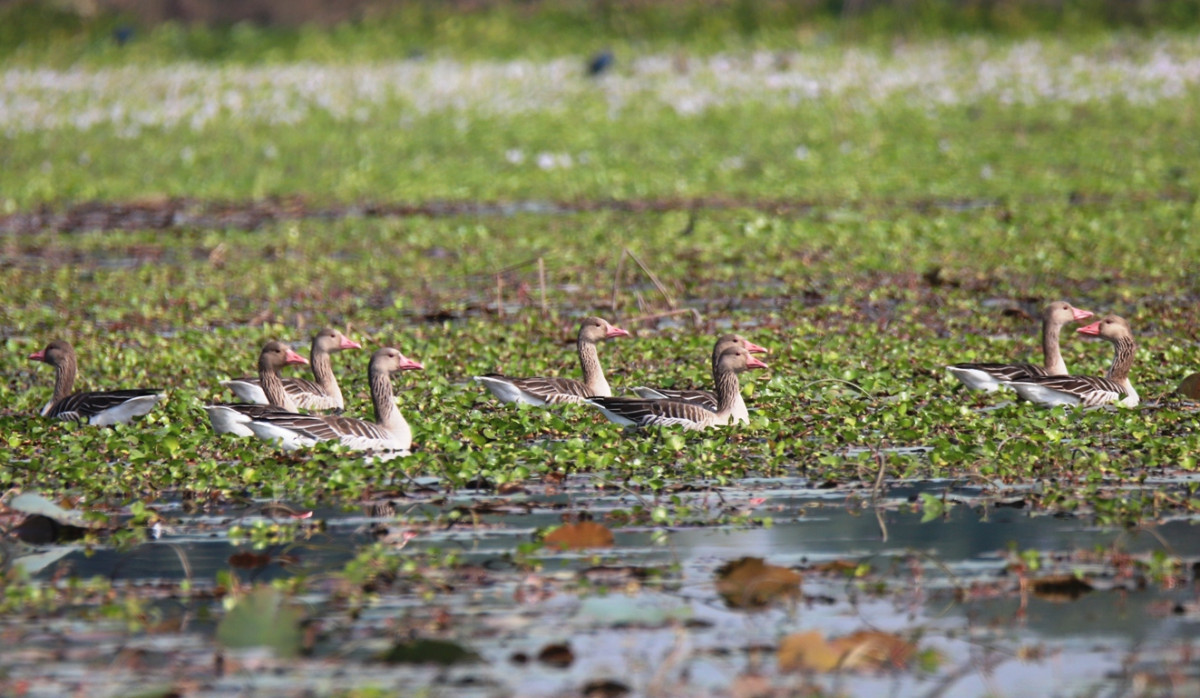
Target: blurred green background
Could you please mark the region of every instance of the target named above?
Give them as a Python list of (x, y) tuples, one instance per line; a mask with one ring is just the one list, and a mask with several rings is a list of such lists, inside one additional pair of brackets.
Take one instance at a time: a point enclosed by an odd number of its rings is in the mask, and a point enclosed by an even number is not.
[[(783, 47), (843, 40), (879, 41), (977, 32), (1017, 37), (1063, 33), (1095, 34), (1117, 29), (1144, 32), (1193, 30), (1200, 22), (1200, 3), (1189, 0), (598, 0), (529, 1), (411, 0), (189, 0), (0, 0), (0, 59), (29, 63), (50, 62), (186, 59), (236, 61), (350, 61), (401, 57), (422, 53), (485, 57), (543, 57), (597, 50), (602, 47), (654, 50), (685, 42), (691, 51), (714, 51), (738, 46)], [(136, 57), (119, 48), (137, 42)]]

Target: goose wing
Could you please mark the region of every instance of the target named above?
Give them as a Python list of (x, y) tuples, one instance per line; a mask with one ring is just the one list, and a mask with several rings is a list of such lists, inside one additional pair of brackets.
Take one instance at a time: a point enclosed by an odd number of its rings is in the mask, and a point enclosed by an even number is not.
[(297, 443), (327, 441), (338, 441), (353, 449), (360, 450), (408, 448), (395, 443), (396, 437), (376, 423), (354, 418), (331, 415), (305, 415), (289, 413), (274, 413), (261, 418), (253, 420), (257, 426), (268, 428), (270, 432), (278, 436), (285, 432), (290, 432)]
[[(329, 409), (322, 406), (327, 402), (332, 401), (332, 396), (328, 395), (321, 385), (311, 380), (298, 377), (286, 377), (281, 380), (285, 391), (299, 407), (307, 409)], [(267, 404), (265, 395), (262, 390), (260, 379), (256, 377), (247, 377), (221, 382), (224, 386), (230, 388), (239, 398), (255, 404)]]
[[(43, 412), (44, 416), (65, 420), (84, 421), (103, 412), (116, 409), (138, 399), (147, 403), (146, 412), (159, 400), (164, 397), (160, 389), (123, 389), (119, 390), (84, 392), (71, 394), (52, 404)], [(145, 400), (148, 398), (158, 398), (154, 400)]]
[(587, 401), (601, 410), (610, 421), (621, 424), (641, 426), (683, 426), (687, 428), (702, 428), (715, 423), (714, 412), (693, 403), (670, 400), (652, 400), (637, 398), (613, 397), (594, 397)]
[(697, 405), (714, 412), (718, 409), (717, 398), (713, 392), (702, 390), (681, 390), (653, 388), (638, 386), (632, 390), (643, 399), (679, 401)]
[(1002, 363), (957, 363), (947, 368), (963, 371), (979, 371), (987, 374), (999, 381), (1015, 381), (1033, 377), (1046, 375), (1045, 369), (1039, 366), (1027, 363), (1006, 364)]
[(1013, 382), (1014, 387), (1021, 385), (1037, 386), (1044, 389), (1075, 397), (1084, 406), (1091, 407), (1115, 402), (1125, 394), (1125, 390), (1116, 382), (1104, 377), (1094, 376), (1069, 376), (1040, 376)]
[(476, 377), (477, 381), (484, 383), (495, 395), (506, 402), (516, 401), (500, 394), (493, 386), (498, 384), (502, 392), (506, 386), (516, 393), (522, 393), (544, 404), (551, 405), (584, 402), (586, 398), (590, 397), (590, 393), (584, 383), (575, 379), (550, 377), (511, 378), (498, 374), (488, 374)]

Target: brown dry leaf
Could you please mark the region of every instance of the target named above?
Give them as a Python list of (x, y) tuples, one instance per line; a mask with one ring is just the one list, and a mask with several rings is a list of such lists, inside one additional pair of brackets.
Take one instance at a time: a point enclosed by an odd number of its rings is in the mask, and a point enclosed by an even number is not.
[(574, 550), (590, 548), (613, 547), (614, 541), (612, 531), (597, 522), (582, 522), (565, 524), (546, 535), (543, 541), (549, 547), (556, 547), (562, 550)]
[(244, 551), (233, 554), (229, 557), (228, 562), (231, 567), (241, 569), (254, 569), (266, 566), (271, 560), (270, 556), (266, 554), (261, 554), (250, 551)]
[(1190, 399), (1200, 399), (1200, 373), (1193, 373), (1184, 378), (1177, 388), (1176, 393)]
[(517, 482), (510, 482), (500, 485), (497, 489), (498, 494), (505, 496), (520, 493), (526, 493), (527, 491), (523, 485), (523, 483)]
[(886, 668), (904, 668), (916, 652), (915, 645), (897, 635), (880, 631), (869, 630), (856, 632), (844, 637), (833, 640), (831, 644), (835, 649), (840, 650), (842, 655), (841, 666), (846, 669), (875, 670)]
[(725, 564), (716, 571), (716, 589), (730, 607), (737, 608), (761, 608), (780, 598), (795, 598), (799, 596), (802, 575), (788, 568), (765, 564), (762, 558), (745, 557)]
[(858, 569), (859, 563), (848, 560), (840, 559), (830, 561), (816, 564), (811, 567), (811, 571), (819, 573), (825, 573), (837, 575), (845, 575), (853, 573)]
[(1076, 600), (1095, 588), (1085, 580), (1069, 574), (1063, 574), (1044, 577), (1030, 580), (1030, 588), (1034, 596), (1045, 601), (1058, 602), (1067, 602)]
[(813, 631), (792, 634), (783, 638), (777, 651), (778, 664), (781, 671), (810, 671), (827, 672), (836, 668), (841, 658), (840, 653), (831, 646), (823, 637), (820, 631)]
[(790, 635), (783, 639), (776, 654), (781, 671), (805, 671), (826, 672), (838, 669), (865, 671), (874, 671), (887, 668), (904, 668), (916, 653), (916, 645), (896, 635), (880, 631), (869, 630), (856, 632), (846, 636), (826, 641), (818, 630)]
[(573, 663), (575, 656), (571, 649), (569, 644), (563, 643), (561, 644), (551, 644), (544, 647), (539, 653), (537, 658), (539, 662), (557, 668), (564, 668), (568, 667)]

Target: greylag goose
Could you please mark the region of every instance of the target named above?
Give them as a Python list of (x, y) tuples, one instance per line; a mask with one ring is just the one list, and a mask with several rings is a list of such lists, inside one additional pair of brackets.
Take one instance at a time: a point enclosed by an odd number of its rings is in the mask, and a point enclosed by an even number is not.
[(714, 412), (696, 404), (682, 401), (616, 397), (593, 397), (588, 402), (599, 409), (611, 421), (618, 424), (640, 426), (665, 426), (678, 425), (690, 430), (731, 424), (735, 402), (741, 391), (737, 374), (751, 368), (766, 368), (766, 364), (750, 355), (746, 348), (735, 345), (725, 350), (719, 357), (713, 368), (713, 376), (719, 408)]
[(970, 389), (991, 392), (998, 390), (1005, 383), (1032, 376), (1067, 375), (1067, 369), (1060, 352), (1059, 341), (1061, 329), (1067, 324), (1092, 317), (1092, 312), (1076, 308), (1063, 300), (1047, 304), (1042, 313), (1042, 338), (1044, 365), (1040, 366), (1026, 363), (1007, 364), (1001, 363), (961, 363), (947, 366), (947, 370)]
[[(283, 387), (287, 394), (299, 409), (322, 411), (332, 410), (340, 412), (344, 409), (344, 400), (332, 367), (331, 353), (351, 349), (362, 349), (361, 344), (350, 339), (337, 330), (326, 327), (313, 337), (311, 349), (311, 368), (315, 381), (293, 377), (282, 378)], [(223, 381), (222, 385), (231, 389), (238, 398), (249, 404), (267, 405), (271, 404), (263, 390), (260, 379), (255, 376)]]
[(577, 340), (577, 348), (584, 379), (580, 381), (574, 379), (550, 377), (512, 378), (497, 374), (475, 376), (474, 380), (482, 384), (498, 399), (504, 403), (521, 402), (534, 405), (549, 405), (584, 402), (587, 398), (597, 396), (610, 396), (612, 392), (599, 361), (596, 345), (601, 340), (630, 335), (627, 331), (611, 324), (599, 317), (589, 317), (582, 321)]
[(295, 413), (297, 409), (295, 403), (286, 391), (279, 371), (284, 365), (307, 364), (308, 360), (281, 342), (272, 341), (263, 346), (258, 359), (259, 383), (268, 401), (269, 405), (248, 404), (205, 405), (205, 409), (215, 433), (230, 433), (239, 436), (253, 436), (252, 432), (247, 425), (251, 419), (274, 412)]
[(376, 418), (374, 423), (363, 420), (333, 415), (310, 415), (290, 414), (277, 411), (259, 416), (249, 421), (247, 425), (254, 434), (268, 441), (279, 441), (286, 451), (311, 446), (320, 441), (338, 441), (352, 450), (387, 451), (406, 453), (410, 450), (412, 439), (411, 429), (396, 406), (391, 379), (392, 374), (404, 370), (416, 370), (425, 368), (420, 362), (407, 358), (398, 349), (387, 347), (374, 352), (369, 365), (368, 377)]
[(29, 359), (46, 363), (55, 367), (56, 375), (53, 397), (40, 412), (41, 416), (104, 426), (129, 422), (134, 418), (147, 414), (158, 402), (167, 396), (158, 389), (129, 389), (72, 393), (78, 369), (76, 355), (71, 345), (63, 340), (54, 340), (42, 350), (29, 355)]
[[(642, 386), (637, 386), (633, 390), (639, 397), (647, 399), (681, 401), (699, 405), (715, 412), (718, 408), (718, 402), (715, 393), (705, 390), (685, 390), (659, 389)], [(736, 334), (727, 334), (720, 337), (715, 344), (712, 355), (711, 364), (714, 369), (721, 354), (727, 349), (734, 346), (741, 346), (751, 353), (768, 353), (768, 350)], [(732, 414), (733, 423), (749, 423), (749, 414), (740, 390), (735, 399)]]
[(1068, 405), (1080, 405), (1090, 407), (1116, 402), (1122, 406), (1136, 407), (1141, 399), (1128, 378), (1135, 357), (1136, 345), (1128, 322), (1117, 315), (1109, 315), (1098, 321), (1077, 330), (1081, 334), (1100, 337), (1114, 345), (1114, 357), (1106, 377), (1065, 375), (1059, 376), (1033, 376), (1007, 383), (1024, 399), (1045, 406)]

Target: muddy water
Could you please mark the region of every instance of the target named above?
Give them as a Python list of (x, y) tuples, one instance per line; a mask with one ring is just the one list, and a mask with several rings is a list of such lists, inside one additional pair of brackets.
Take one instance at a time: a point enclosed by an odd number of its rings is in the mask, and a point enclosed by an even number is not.
[[(159, 538), (125, 552), (44, 546), (38, 576), (46, 580), (65, 564), (81, 577), (99, 575), (123, 584), (145, 585), (163, 617), (186, 619), (178, 628), (130, 635), (121, 624), (77, 608), (30, 628), (0, 626), (12, 645), (0, 647), (0, 672), (30, 680), (29, 696), (86, 688), (90, 695), (124, 692), (149, 680), (169, 683), (188, 676), (198, 681), (198, 695), (279, 694), (375, 686), (404, 693), (425, 685), (436, 695), (581, 695), (585, 686), (608, 680), (642, 695), (724, 695), (751, 680), (794, 689), (810, 681), (826, 690), (856, 695), (1078, 695), (1099, 689), (1120, 694), (1171, 675), (1176, 688), (1200, 689), (1200, 679), (1188, 653), (1200, 635), (1195, 573), (1200, 547), (1194, 520), (1166, 520), (1146, 531), (1096, 528), (1079, 519), (1040, 516), (1012, 506), (997, 506), (949, 483), (899, 483), (873, 508), (866, 493), (811, 489), (802, 481), (759, 480), (677, 494), (695, 514), (674, 526), (614, 526), (615, 547), (590, 553), (537, 551), (538, 571), (513, 561), (519, 546), (571, 513), (586, 511), (599, 522), (612, 512), (653, 503), (651, 495), (595, 490), (582, 477), (550, 492), (540, 489), (505, 497), (464, 491), (444, 501), (420, 494), (391, 500), (400, 518), (366, 516), (360, 511), (316, 510), (311, 521), (324, 520), (324, 530), (290, 544), (267, 547), (272, 563), (236, 575), (257, 581), (305, 576), (304, 611), (318, 631), (307, 658), (277, 661), (261, 651), (222, 651), (224, 674), (211, 672), (217, 650), (204, 608), (220, 601), (161, 597), (189, 576), (196, 591), (211, 590), (219, 572), (231, 569), (227, 528), (264, 520), (262, 504), (191, 516), (168, 506)], [(774, 649), (788, 633), (816, 630), (834, 636), (872, 628), (916, 637), (919, 649), (936, 651), (935, 666), (874, 674), (779, 674)], [(393, 542), (404, 529), (417, 535), (392, 554), (410, 557), (433, 550), (457, 552), (459, 569), (424, 570), (425, 584), (402, 580), (383, 588), (356, 614), (329, 598), (347, 561), (386, 532)], [(803, 600), (753, 612), (728, 607), (714, 589), (714, 570), (745, 554), (804, 571)], [(375, 659), (406, 633), (451, 639), (478, 653), (483, 661), (447, 668), (388, 665)], [(1055, 594), (1023, 593), (1011, 550), (1040, 550), (1042, 568), (1028, 575), (1079, 574), (1095, 588), (1072, 601)], [(1134, 569), (1157, 550), (1183, 560), (1170, 585)], [(914, 503), (923, 492), (952, 495), (946, 515), (925, 521)], [(858, 579), (812, 568), (835, 559), (868, 564), (871, 570)], [(539, 652), (556, 642), (569, 644), (573, 658), (565, 668), (538, 661)], [(748, 511), (773, 519), (769, 528), (720, 518)], [(632, 576), (626, 567), (664, 571), (659, 579)], [(446, 513), (455, 507), (466, 515), (448, 527)], [(135, 649), (141, 661), (134, 666), (121, 659)]]

